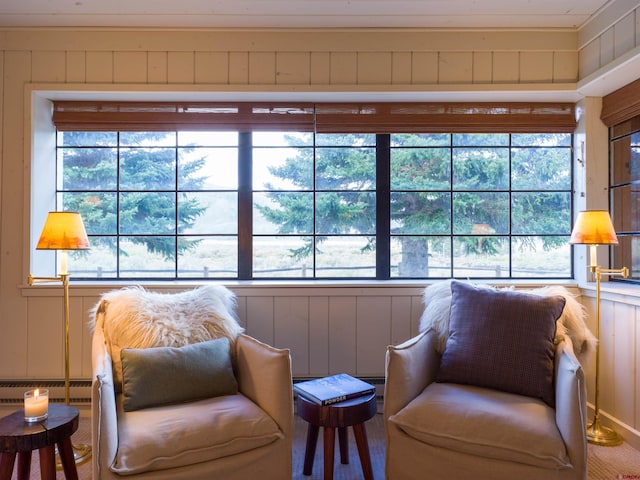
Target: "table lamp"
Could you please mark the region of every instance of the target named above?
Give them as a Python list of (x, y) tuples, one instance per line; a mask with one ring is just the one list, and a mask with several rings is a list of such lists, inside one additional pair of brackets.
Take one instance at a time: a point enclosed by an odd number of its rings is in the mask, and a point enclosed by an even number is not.
[(579, 212), (570, 239), (570, 244), (584, 244), (590, 246), (590, 261), (589, 268), (595, 277), (596, 285), (596, 336), (598, 340), (596, 347), (594, 420), (587, 425), (587, 438), (590, 443), (599, 445), (612, 446), (620, 444), (622, 440), (618, 433), (612, 429), (601, 425), (599, 413), (599, 363), (600, 325), (600, 302), (601, 280), (602, 275), (612, 276), (619, 275), (625, 278), (629, 275), (628, 268), (624, 267), (619, 269), (600, 268), (597, 264), (597, 254), (596, 249), (598, 245), (618, 245), (618, 240), (608, 210), (588, 210)]
[[(39, 283), (62, 282), (63, 290), (63, 314), (64, 318), (65, 352), (64, 366), (65, 372), (65, 404), (70, 405), (69, 341), (69, 274), (67, 270), (67, 250), (86, 250), (91, 248), (80, 214), (76, 212), (49, 212), (36, 248), (40, 250), (60, 250), (60, 273), (53, 277), (37, 277), (29, 275), (28, 281), (29, 285)], [(73, 446), (75, 460), (78, 465), (90, 459), (92, 448), (88, 445), (74, 445)]]

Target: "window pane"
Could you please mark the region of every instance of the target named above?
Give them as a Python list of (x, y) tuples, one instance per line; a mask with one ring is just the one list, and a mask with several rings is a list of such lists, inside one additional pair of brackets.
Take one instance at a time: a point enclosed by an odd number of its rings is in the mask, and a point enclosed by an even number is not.
[(105, 234), (112, 235), (117, 235), (117, 193), (101, 193), (97, 192), (85, 193), (65, 193), (61, 193), (61, 199), (58, 204), (62, 205), (62, 210), (79, 212), (81, 214), (87, 235)]
[(376, 225), (375, 218), (375, 193), (361, 192), (331, 192), (329, 193), (317, 193), (316, 198), (316, 233), (321, 235), (332, 234), (374, 234)]
[(541, 133), (539, 134), (512, 134), (511, 144), (514, 146), (555, 146), (572, 147), (572, 134), (561, 134)]
[(67, 190), (114, 190), (117, 185), (117, 149), (111, 148), (65, 148), (58, 150), (58, 171), (61, 175), (61, 188)]
[(237, 147), (238, 143), (238, 132), (223, 132), (201, 131), (177, 131), (178, 139), (178, 145), (183, 146), (219, 147)]
[(171, 193), (150, 193), (136, 192), (134, 193), (123, 193), (120, 197), (120, 218), (119, 229), (121, 234), (144, 234), (148, 235), (159, 234), (170, 234), (176, 232), (176, 215), (175, 194)]
[(391, 193), (391, 232), (395, 234), (451, 234), (451, 193), (422, 193), (414, 192), (412, 193)]
[(190, 237), (178, 237), (179, 254), (178, 259), (178, 278), (236, 278), (238, 262), (238, 242), (236, 236), (208, 236)]
[(617, 233), (636, 233), (640, 232), (640, 189), (637, 184), (615, 187), (611, 192), (612, 206), (613, 212), (612, 219)]
[(509, 234), (509, 193), (489, 193), (473, 192), (471, 193), (455, 193), (453, 197), (453, 217), (454, 225), (453, 230), (454, 234)]
[(184, 148), (179, 150), (178, 173), (178, 188), (182, 190), (238, 190), (238, 151), (234, 148), (198, 148)]
[(560, 149), (546, 148), (520, 148), (513, 150), (512, 167), (512, 189), (517, 190), (544, 190), (571, 189), (571, 163), (572, 159), (571, 150), (567, 148)]
[(120, 146), (142, 146), (147, 147), (170, 146), (172, 147), (176, 145), (177, 132), (120, 132)]
[(260, 236), (253, 239), (253, 276), (260, 278), (278, 277), (287, 278), (301, 278), (314, 276), (312, 251), (313, 237), (291, 236), (284, 237), (272, 236)]
[(487, 146), (509, 146), (509, 134), (493, 133), (489, 134), (452, 134), (452, 141), (454, 146), (472, 146), (476, 147)]
[(313, 146), (313, 133), (309, 132), (253, 132), (252, 137), (254, 147), (277, 146)]
[(313, 194), (309, 192), (275, 193), (253, 193), (253, 234), (313, 234)]
[(569, 236), (561, 237), (530, 236), (532, 237), (513, 237), (512, 242), (512, 277), (519, 278), (531, 277), (540, 278), (550, 278), (569, 277), (571, 273), (571, 250), (569, 242)]
[(571, 231), (571, 196), (570, 192), (554, 193), (536, 193), (514, 193), (512, 197), (512, 233), (532, 235), (539, 234), (564, 234), (569, 235)]
[(104, 278), (108, 279), (117, 278), (117, 265), (116, 250), (113, 246), (117, 240), (116, 237), (105, 238), (103, 237), (90, 237), (91, 250), (75, 251), (68, 251), (68, 269), (70, 274), (76, 278)]
[(376, 262), (375, 241), (373, 237), (345, 236), (341, 237), (329, 237), (325, 239), (319, 239), (316, 245), (316, 277), (331, 277), (346, 278), (350, 277), (375, 278), (376, 272)]
[(391, 134), (390, 138), (391, 146), (394, 147), (404, 147), (427, 146), (449, 146), (451, 143), (451, 134)]
[(176, 177), (176, 149), (147, 148), (127, 148), (120, 151), (120, 189), (125, 190), (160, 190), (175, 189)]
[(313, 186), (313, 150), (302, 148), (253, 148), (253, 190), (311, 190)]
[(316, 150), (316, 189), (321, 190), (365, 190), (375, 188), (376, 171), (375, 164), (375, 148), (323, 148)]
[(72, 132), (66, 131), (57, 133), (57, 142), (59, 146), (66, 146), (70, 147), (77, 146), (101, 147), (108, 146), (116, 146), (118, 143), (118, 136), (117, 132), (98, 132), (100, 131)]
[(237, 234), (238, 226), (238, 198), (236, 192), (195, 192), (193, 193), (183, 193), (178, 196), (178, 216), (179, 222), (178, 233), (183, 234)]
[(391, 149), (391, 176), (390, 181), (392, 190), (436, 190), (449, 189), (451, 184), (451, 173), (450, 150), (441, 148), (413, 148), (409, 149)]
[(610, 144), (613, 150), (613, 158), (612, 181), (614, 185), (618, 185), (627, 183), (640, 181), (640, 132), (635, 133), (615, 140)]
[(134, 236), (130, 237), (121, 237), (119, 252), (119, 278), (175, 278), (175, 257), (176, 241), (175, 237), (143, 236)]
[(455, 148), (453, 152), (453, 189), (458, 190), (506, 190), (509, 185), (509, 150), (500, 148), (491, 149), (465, 148)]
[(616, 267), (623, 266), (628, 266), (630, 273), (630, 278), (637, 280), (639, 279), (640, 265), (640, 236), (637, 235), (617, 234), (619, 245), (611, 248), (613, 256), (613, 263)]
[(453, 263), (454, 267), (453, 272), (453, 276), (458, 278), (509, 277), (509, 237), (502, 237), (493, 236), (491, 237), (454, 237), (454, 244)]
[(391, 241), (391, 277), (398, 278), (449, 278), (451, 274), (451, 240), (449, 236), (431, 237), (405, 236), (392, 236)]
[(370, 146), (376, 146), (376, 138), (375, 134), (316, 134), (316, 146), (351, 146), (355, 147)]

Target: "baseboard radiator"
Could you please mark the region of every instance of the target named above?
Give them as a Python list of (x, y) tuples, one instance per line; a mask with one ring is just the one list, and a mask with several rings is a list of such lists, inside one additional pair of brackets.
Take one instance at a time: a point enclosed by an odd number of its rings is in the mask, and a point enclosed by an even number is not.
[[(0, 381), (0, 404), (17, 405), (22, 405), (25, 391), (37, 388), (45, 388), (49, 389), (49, 397), (51, 402), (58, 403), (64, 403), (65, 399), (65, 384), (64, 380), (19, 380)], [(70, 403), (75, 405), (90, 404), (91, 400), (91, 380), (71, 380), (70, 385)]]

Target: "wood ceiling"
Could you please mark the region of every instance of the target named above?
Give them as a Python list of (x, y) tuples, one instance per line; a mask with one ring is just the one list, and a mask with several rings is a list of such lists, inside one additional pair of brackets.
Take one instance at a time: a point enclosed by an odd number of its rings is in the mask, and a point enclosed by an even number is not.
[(151, 27), (216, 28), (579, 28), (612, 0), (0, 0), (0, 27)]

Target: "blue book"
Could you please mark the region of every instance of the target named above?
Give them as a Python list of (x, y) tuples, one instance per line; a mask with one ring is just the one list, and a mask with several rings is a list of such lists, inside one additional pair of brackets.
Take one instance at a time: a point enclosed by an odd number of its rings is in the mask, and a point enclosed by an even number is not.
[(292, 386), (298, 394), (315, 403), (324, 406), (371, 394), (375, 392), (374, 386), (361, 380), (344, 373), (331, 376), (296, 383)]

